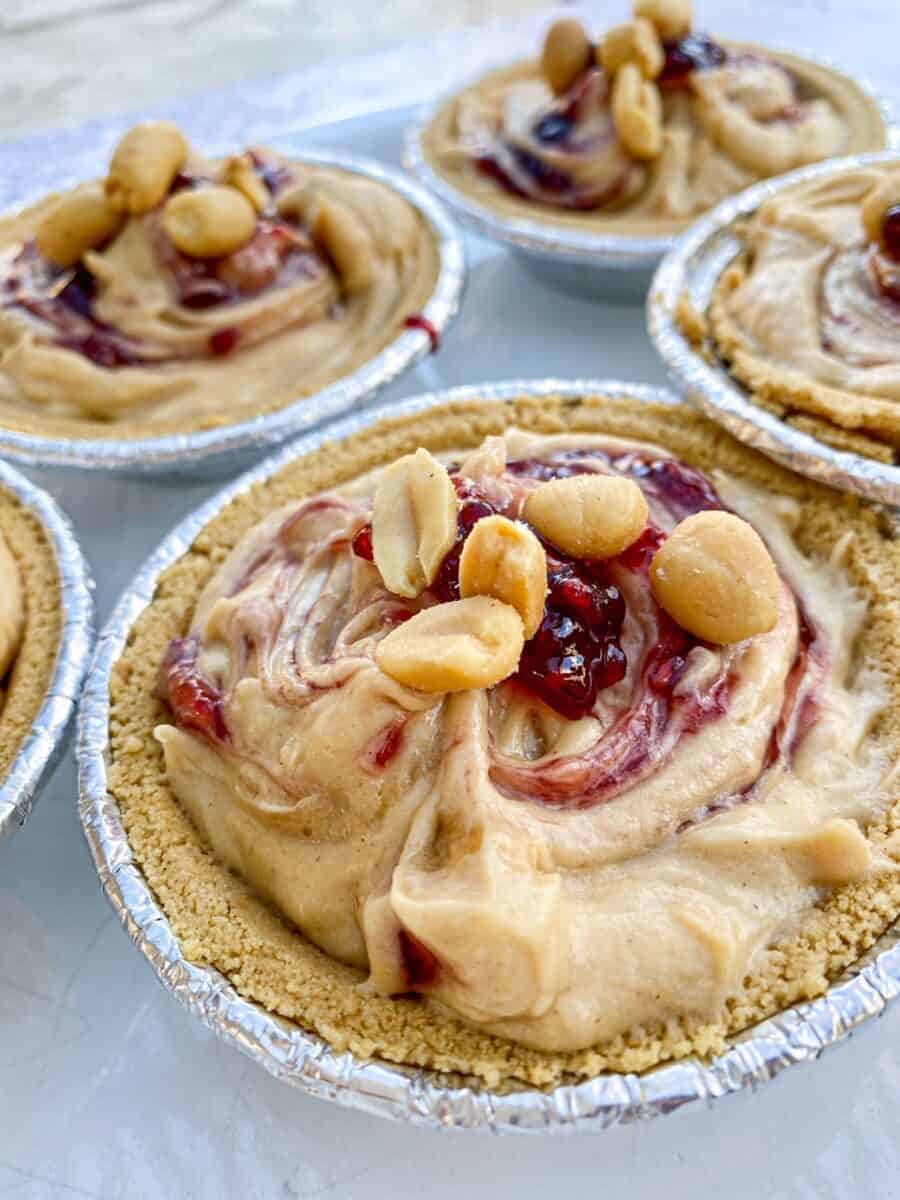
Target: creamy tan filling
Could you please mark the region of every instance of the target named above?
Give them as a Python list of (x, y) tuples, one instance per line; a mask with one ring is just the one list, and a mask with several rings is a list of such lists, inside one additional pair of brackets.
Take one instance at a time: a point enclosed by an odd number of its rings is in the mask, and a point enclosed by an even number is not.
[[(773, 632), (731, 647), (696, 647), (679, 687), (700, 696), (724, 670), (733, 683), (725, 713), (675, 742), (609, 801), (584, 808), (553, 808), (508, 787), (511, 778), (581, 771), (626, 704), (640, 670), (642, 617), (637, 593), (630, 595), (625, 637), (631, 666), (625, 680), (603, 693), (590, 717), (568, 722), (512, 686), (445, 696), (418, 693), (391, 680), (374, 666), (374, 646), (411, 604), (385, 593), (374, 566), (348, 553), (348, 541), (366, 520), (373, 481), (364, 478), (344, 493), (274, 514), (246, 536), (205, 589), (192, 622), (203, 675), (222, 689), (229, 741), (215, 743), (168, 725), (158, 728), (170, 783), (212, 848), (326, 952), (369, 973), (369, 985), (389, 994), (410, 988), (402, 931), (439, 962), (437, 974), (417, 986), (473, 1023), (541, 1049), (573, 1050), (640, 1024), (680, 1016), (713, 1017), (774, 940), (794, 928), (828, 888), (889, 866), (861, 832), (883, 804), (884, 763), (865, 735), (884, 698), (878, 677), (855, 663), (852, 647), (866, 611), (839, 564), (802, 557), (792, 538), (793, 505), (724, 477), (715, 482), (725, 502), (762, 532), (786, 581), (779, 621)], [(828, 654), (815, 682), (813, 721), (793, 753), (763, 768), (798, 647), (798, 616), (792, 593), (800, 599)], [(568, 446), (610, 445), (611, 438), (543, 438), (511, 433), (509, 457), (540, 457)], [(493, 470), (488, 452), (466, 460), (466, 471)], [(277, 538), (287, 557), (258, 565)], [(380, 763), (392, 733), (402, 726), (399, 742)], [(518, 487), (501, 476), (492, 486)]]
[(870, 267), (870, 249), (860, 216), (862, 200), (889, 168), (874, 164), (794, 187), (768, 201), (748, 225), (745, 236), (750, 256), (747, 277), (724, 301), (725, 310), (747, 341), (747, 349), (824, 386), (891, 401), (900, 400), (900, 303), (881, 293)]
[(0, 534), (0, 705), (3, 697), (3, 681), (13, 662), (20, 643), (24, 625), (24, 601), (19, 568), (1, 532)]
[[(96, 317), (139, 345), (151, 362), (109, 369), (56, 344), (53, 328), (18, 308), (0, 307), (0, 416), (21, 411), (110, 422), (125, 421), (151, 427), (180, 422), (199, 427), (241, 417), (315, 391), (370, 359), (428, 299), (437, 275), (437, 251), (431, 231), (414, 207), (384, 184), (334, 169), (293, 164), (297, 183), (325, 189), (356, 215), (373, 250), (373, 279), (366, 289), (344, 297), (337, 274), (326, 259), (315, 276), (266, 289), (256, 296), (203, 309), (184, 308), (153, 244), (158, 234), (159, 213), (130, 219), (121, 233), (104, 250), (87, 252), (85, 263), (97, 280)], [(46, 202), (0, 222), (0, 275), (46, 209)], [(209, 352), (212, 335), (239, 329), (240, 345), (223, 358)]]
[[(860, 96), (854, 97), (847, 81), (813, 68), (811, 77), (804, 77), (802, 59), (780, 62), (754, 47), (728, 46), (732, 58), (721, 66), (691, 72), (686, 90), (663, 90), (663, 146), (660, 154), (645, 163), (629, 157), (618, 139), (607, 100), (577, 128), (566, 150), (534, 137), (535, 124), (555, 99), (534, 61), (492, 73), (451, 100), (429, 126), (424, 139), (426, 154), (454, 185), (512, 216), (529, 206), (534, 219), (584, 225), (611, 217), (624, 229), (682, 223), (757, 180), (847, 151), (852, 147), (880, 147), (884, 140)], [(583, 211), (566, 213), (566, 198), (556, 201), (549, 192), (542, 203), (509, 195), (497, 181), (478, 172), (476, 158), (493, 152), (499, 142), (526, 151), (548, 167), (567, 173), (579, 191), (600, 197), (595, 208), (587, 202)], [(851, 115), (854, 98), (861, 112)], [(800, 77), (799, 91), (790, 72)]]

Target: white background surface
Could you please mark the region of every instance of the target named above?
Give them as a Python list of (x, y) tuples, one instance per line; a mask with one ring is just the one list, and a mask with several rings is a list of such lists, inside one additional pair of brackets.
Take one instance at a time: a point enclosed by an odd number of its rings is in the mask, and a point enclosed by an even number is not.
[[(214, 1038), (161, 988), (102, 898), (77, 819), (75, 771), (71, 751), (46, 787), (27, 828), (0, 846), (0, 1197), (28, 1200), (74, 1197), (344, 1198), (577, 1197), (763, 1197), (774, 1200), (900, 1195), (897, 1129), (900, 1122), (900, 1006), (815, 1064), (794, 1068), (776, 1082), (702, 1109), (589, 1138), (487, 1138), (424, 1132), (350, 1112), (296, 1093)], [(581, 301), (544, 290), (509, 256), (472, 242), (472, 272), (462, 313), (439, 354), (383, 394), (385, 400), (453, 384), (528, 375), (593, 375), (662, 383), (665, 377), (645, 337), (642, 310)], [(214, 489), (210, 485), (92, 480), (68, 474), (32, 472), (69, 510), (95, 571), (100, 619), (159, 537)], [(698, 6), (721, 13), (710, 27), (816, 49), (888, 86), (895, 77), (900, 17), (897, 0), (849, 5), (800, 0), (785, 6), (766, 0), (750, 6), (733, 1)], [(308, 142), (363, 152), (397, 162), (404, 111), (311, 132)], [(0, 1), (0, 39), (8, 38), (9, 22), (54, 9), (51, 0), (33, 4)], [(25, 72), (15, 79), (19, 99), (46, 82), (55, 43), (50, 39), (43, 83)], [(427, 54), (409, 58), (427, 88)], [(12, 86), (4, 53), (0, 103)], [(235, 6), (224, 0), (201, 7), (229, 12)], [(138, 8), (176, 10), (178, 4), (143, 4)], [(282, 4), (247, 6), (272, 15)], [(56, 10), (74, 7), (73, 0), (55, 0)], [(96, 106), (110, 109), (109, 93)]]

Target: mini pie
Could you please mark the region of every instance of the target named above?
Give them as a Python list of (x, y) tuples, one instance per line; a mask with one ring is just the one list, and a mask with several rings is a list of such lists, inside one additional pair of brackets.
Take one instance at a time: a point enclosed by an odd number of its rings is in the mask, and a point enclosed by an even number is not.
[(756, 403), (825, 443), (889, 463), (896, 463), (900, 446), (900, 162), (878, 162), (843, 170), (781, 189), (737, 229), (744, 248), (718, 280), (706, 315), (693, 312), (686, 297), (677, 314), (683, 333), (707, 354), (723, 361)]
[(135, 855), (190, 960), (215, 966), (245, 995), (354, 1053), (475, 1076), (494, 1086), (547, 1085), (721, 1049), (728, 1035), (823, 988), (876, 940), (900, 911), (898, 783), (891, 772), (900, 739), (900, 553), (890, 521), (877, 509), (787, 473), (688, 411), (621, 399), (524, 398), (452, 404), (390, 420), (298, 459), (229, 504), (164, 575), (112, 672), (109, 781)]
[(214, 428), (276, 410), (356, 370), (417, 319), (435, 287), (439, 268), (438, 246), (429, 224), (407, 199), (386, 184), (347, 170), (287, 159), (260, 147), (220, 161), (201, 158), (174, 125), (161, 122), (134, 127), (119, 142), (104, 181), (88, 183), (0, 219), (0, 425), (32, 433), (75, 438), (147, 436)]
[(799, 57), (753, 45), (719, 41), (691, 30), (691, 0), (635, 0), (633, 20), (606, 32), (595, 45), (577, 20), (560, 20), (547, 33), (541, 58), (494, 71), (451, 98), (425, 129), (422, 148), (431, 167), (458, 191), (503, 216), (522, 218), (582, 232), (646, 236), (676, 232), (713, 205), (760, 179), (839, 154), (883, 149), (887, 133), (876, 104), (848, 77)]
[(53, 675), (59, 647), (63, 620), (59, 572), (54, 551), (40, 522), (13, 494), (0, 485), (0, 789), (43, 704)]

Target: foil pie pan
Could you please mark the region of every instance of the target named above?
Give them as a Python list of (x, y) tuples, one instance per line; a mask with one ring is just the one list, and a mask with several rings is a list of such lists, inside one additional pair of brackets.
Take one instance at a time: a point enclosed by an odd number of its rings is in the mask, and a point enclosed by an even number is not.
[(78, 699), (93, 640), (93, 583), (69, 522), (51, 497), (10, 466), (0, 461), (0, 487), (14, 495), (38, 520), (45, 532), (55, 557), (60, 577), (60, 599), (63, 615), (57, 659), (48, 689), (31, 729), (5, 777), (0, 780), (0, 841), (25, 823), (34, 803), (41, 781), (49, 774), (65, 747), (69, 722)]
[(203, 527), (234, 498), (278, 472), (286, 464), (328, 442), (357, 433), (383, 418), (417, 412), (442, 403), (483, 399), (512, 399), (521, 395), (625, 396), (649, 403), (680, 404), (670, 392), (621, 382), (548, 379), (456, 388), (358, 414), (297, 441), (222, 490), (179, 525), (150, 556), (118, 604), (100, 638), (79, 714), (80, 818), (106, 894), (135, 944), (149, 960), (163, 986), (213, 1031), (282, 1080), (309, 1093), (355, 1109), (424, 1126), (457, 1128), (481, 1132), (595, 1132), (610, 1126), (667, 1114), (695, 1101), (707, 1101), (768, 1081), (791, 1064), (813, 1060), (867, 1019), (880, 1014), (900, 989), (900, 934), (890, 933), (863, 962), (818, 1000), (793, 1007), (732, 1040), (727, 1051), (708, 1063), (689, 1058), (640, 1075), (611, 1073), (547, 1092), (529, 1089), (498, 1093), (477, 1082), (333, 1051), (325, 1040), (243, 998), (219, 971), (187, 961), (178, 940), (133, 857), (116, 802), (107, 790), (107, 769), (110, 677), (136, 619), (152, 600), (160, 574), (188, 550)]
[[(544, 283), (586, 296), (620, 302), (643, 302), (657, 265), (678, 241), (678, 233), (647, 237), (585, 232), (552, 226), (552, 211), (546, 222), (522, 217), (504, 216), (453, 186), (434, 169), (424, 153), (423, 132), (444, 105), (466, 85), (424, 108), (406, 133), (404, 159), (406, 166), (455, 213), (461, 222), (480, 236), (502, 243), (521, 256), (528, 268)], [(854, 76), (853, 81), (876, 103), (887, 128), (889, 146), (900, 146), (900, 114), (894, 104), (864, 81)], [(799, 49), (772, 46), (770, 50), (801, 56), (809, 62), (847, 74), (840, 66), (816, 54)]]
[(900, 467), (834, 448), (806, 433), (796, 430), (752, 401), (748, 390), (733, 377), (722, 362), (709, 362), (683, 335), (674, 316), (680, 296), (687, 291), (698, 312), (706, 313), (717, 280), (745, 245), (734, 226), (783, 189), (806, 180), (825, 177), (866, 164), (898, 160), (897, 149), (831, 160), (762, 182), (729, 199), (691, 227), (661, 263), (650, 289), (647, 309), (648, 331), (673, 380), (707, 416), (721, 424), (734, 436), (796, 472), (840, 489), (894, 505), (900, 504)]
[[(381, 389), (433, 351), (431, 335), (421, 328), (405, 329), (381, 351), (350, 374), (340, 378), (314, 395), (301, 397), (276, 411), (217, 429), (136, 439), (124, 438), (95, 439), (59, 438), (23, 433), (0, 428), (0, 455), (27, 465), (66, 467), (128, 475), (189, 472), (194, 479), (220, 476), (244, 467), (287, 439), (364, 405)], [(404, 173), (368, 159), (346, 154), (315, 152), (293, 147), (291, 138), (270, 139), (272, 145), (304, 162), (336, 167), (373, 179), (399, 192), (422, 214), (437, 238), (440, 271), (431, 296), (421, 312), (440, 338), (458, 311), (465, 277), (465, 255), (462, 240), (444, 206), (420, 185)]]

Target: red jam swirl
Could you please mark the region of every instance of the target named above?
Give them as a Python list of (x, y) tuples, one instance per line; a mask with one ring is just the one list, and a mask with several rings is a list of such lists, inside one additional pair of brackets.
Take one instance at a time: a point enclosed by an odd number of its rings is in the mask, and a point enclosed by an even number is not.
[(197, 666), (198, 642), (196, 638), (178, 639), (172, 641), (163, 661), (160, 684), (161, 697), (168, 703), (178, 727), (193, 731), (213, 740), (228, 741), (229, 735), (223, 712), (223, 700), (221, 692), (201, 674)]

